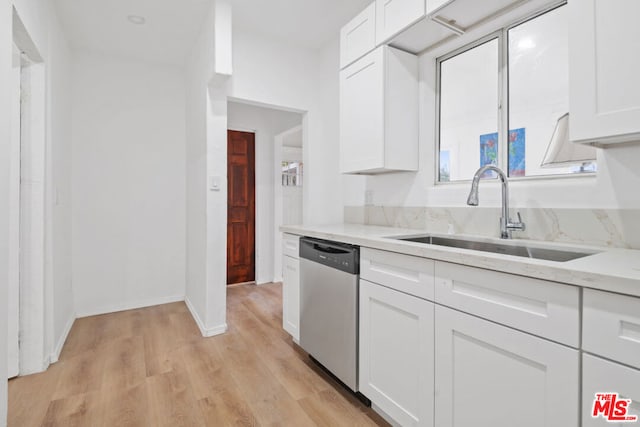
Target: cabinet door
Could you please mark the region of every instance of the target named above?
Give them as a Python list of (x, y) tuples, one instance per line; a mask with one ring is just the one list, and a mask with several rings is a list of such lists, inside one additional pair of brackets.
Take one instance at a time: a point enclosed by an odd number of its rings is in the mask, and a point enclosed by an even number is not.
[(402, 426), (433, 426), (433, 307), (432, 303), (361, 279), (360, 283), (359, 390), (376, 405)]
[(436, 306), (435, 315), (435, 425), (439, 427), (475, 427), (479, 426), (506, 427), (518, 426), (523, 427), (578, 427), (579, 387), (579, 354), (576, 350), (441, 306)]
[(583, 293), (583, 335), (582, 348), (591, 353), (600, 355), (609, 359), (623, 363), (640, 370), (640, 298), (607, 292), (585, 289)]
[(370, 5), (342, 28), (340, 34), (340, 67), (344, 68), (352, 62), (375, 48), (375, 3), (371, 3)]
[(425, 0), (376, 0), (376, 44), (382, 44), (398, 33), (424, 17), (426, 13), (426, 4)]
[(380, 47), (362, 58), (340, 72), (340, 125), (341, 169), (342, 173), (365, 171), (384, 167), (384, 49)]
[(592, 413), (596, 393), (618, 393), (620, 398), (633, 399), (627, 415), (640, 417), (640, 371), (584, 353), (583, 358), (582, 422), (582, 427), (589, 427), (635, 425), (634, 423), (615, 423), (608, 422), (603, 417), (593, 418)]
[(452, 0), (427, 0), (426, 5), (426, 14), (430, 14), (447, 3), (451, 1)]
[(283, 328), (293, 337), (296, 342), (299, 341), (299, 319), (300, 295), (299, 260), (288, 256), (283, 256), (283, 311), (282, 315), (283, 321)]
[(640, 27), (637, 22), (640, 11), (640, 3), (636, 0), (578, 0), (569, 2), (570, 12), (570, 48), (569, 52), (570, 64), (570, 133), (572, 141), (611, 143), (640, 139), (640, 80), (637, 75), (637, 71), (640, 66), (640, 57), (637, 53), (637, 46), (640, 39)]

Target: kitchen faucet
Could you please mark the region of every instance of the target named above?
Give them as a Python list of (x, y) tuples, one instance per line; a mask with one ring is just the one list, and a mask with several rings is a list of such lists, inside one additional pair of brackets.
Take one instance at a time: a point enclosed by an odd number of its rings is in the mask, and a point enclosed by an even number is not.
[(470, 193), (467, 200), (467, 204), (471, 206), (478, 206), (479, 201), (478, 192), (480, 179), (483, 174), (488, 171), (495, 171), (500, 179), (502, 184), (502, 215), (500, 219), (501, 237), (503, 239), (508, 239), (512, 238), (512, 230), (525, 231), (525, 226), (519, 212), (517, 214), (518, 218), (518, 222), (512, 222), (509, 215), (508, 199), (509, 201), (508, 181), (504, 172), (499, 168), (493, 165), (485, 165), (476, 171), (473, 179)]

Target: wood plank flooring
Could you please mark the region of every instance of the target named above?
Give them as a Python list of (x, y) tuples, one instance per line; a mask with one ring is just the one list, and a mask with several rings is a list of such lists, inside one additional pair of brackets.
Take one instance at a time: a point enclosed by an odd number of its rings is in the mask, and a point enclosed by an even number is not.
[(227, 334), (203, 339), (184, 302), (79, 319), (75, 322), (58, 363), (51, 365), (47, 372), (9, 380), (9, 427), (47, 426), (297, 426), (382, 426), (387, 424), (369, 408), (364, 406), (315, 365), (282, 329), (281, 284), (244, 285), (228, 287)]

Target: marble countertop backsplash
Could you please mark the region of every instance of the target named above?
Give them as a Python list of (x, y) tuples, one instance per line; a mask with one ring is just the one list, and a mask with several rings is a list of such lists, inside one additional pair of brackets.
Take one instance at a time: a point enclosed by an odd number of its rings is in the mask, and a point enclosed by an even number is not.
[[(555, 242), (615, 248), (640, 249), (640, 209), (585, 209), (563, 208), (526, 208), (518, 209), (526, 226), (525, 232), (513, 232), (514, 239), (526, 239), (549, 242)], [(382, 206), (347, 206), (345, 210), (345, 222), (348, 223), (412, 229), (435, 233), (451, 233), (495, 237), (499, 236), (499, 227), (500, 209), (483, 207), (404, 207)], [(511, 214), (516, 216), (516, 209), (511, 209)]]

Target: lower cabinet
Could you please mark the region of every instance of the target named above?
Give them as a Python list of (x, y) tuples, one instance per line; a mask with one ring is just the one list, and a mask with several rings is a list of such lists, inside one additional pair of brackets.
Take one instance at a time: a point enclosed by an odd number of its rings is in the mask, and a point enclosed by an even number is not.
[(433, 394), (434, 368), (434, 304), (428, 301), (360, 279), (359, 310), (359, 390), (378, 407), (402, 426), (433, 426), (434, 399)]
[(290, 334), (296, 342), (299, 341), (300, 295), (300, 288), (299, 259), (286, 255), (283, 258), (283, 286), (282, 290), (283, 310), (282, 317), (284, 330)]
[(435, 305), (435, 425), (439, 427), (579, 427), (579, 351), (571, 348), (441, 306)]
[[(605, 417), (605, 413), (600, 412), (596, 418), (592, 417), (596, 393), (618, 393), (619, 399), (631, 399), (632, 403), (627, 409), (626, 416), (637, 417), (640, 426), (640, 370), (635, 369), (588, 354), (584, 354), (583, 358), (582, 419), (582, 427), (589, 427), (635, 425), (635, 423), (608, 421)], [(607, 412), (604, 405), (603, 412)], [(617, 415), (611, 411), (612, 416)]]

